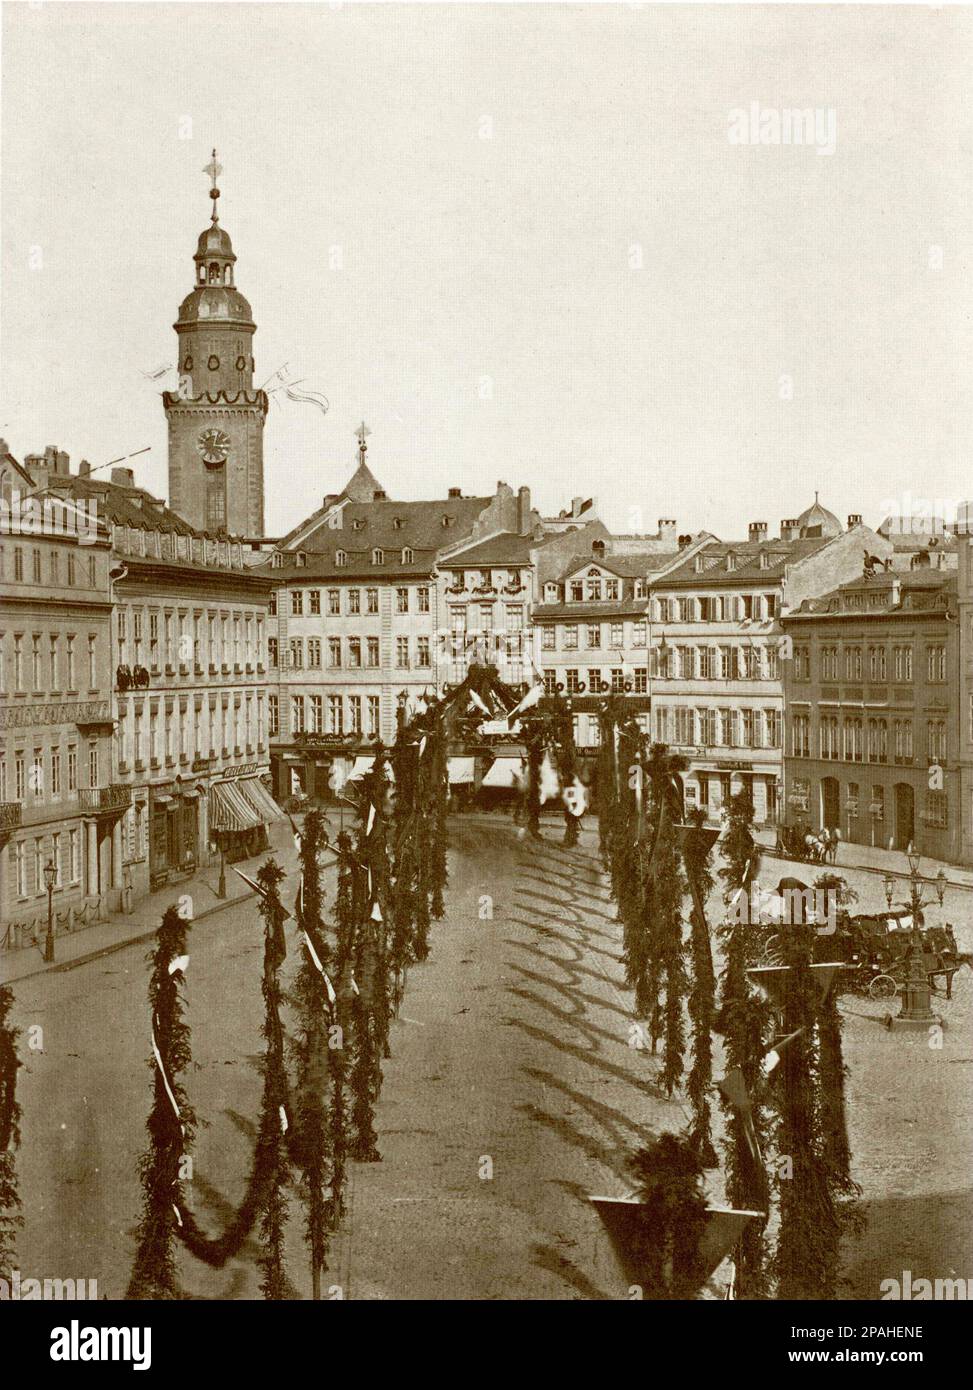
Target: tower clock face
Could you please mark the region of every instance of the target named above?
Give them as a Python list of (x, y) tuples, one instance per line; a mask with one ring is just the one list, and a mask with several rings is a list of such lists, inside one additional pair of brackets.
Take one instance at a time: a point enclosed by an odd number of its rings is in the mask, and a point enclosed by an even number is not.
[(229, 436), (224, 432), (216, 427), (212, 427), (203, 431), (199, 437), (197, 448), (204, 462), (213, 465), (222, 463), (226, 460), (230, 447), (231, 442)]

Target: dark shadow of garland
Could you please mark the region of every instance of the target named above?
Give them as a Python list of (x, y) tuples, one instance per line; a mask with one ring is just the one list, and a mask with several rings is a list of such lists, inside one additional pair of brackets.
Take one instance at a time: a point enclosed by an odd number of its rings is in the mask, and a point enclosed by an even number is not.
[(20, 1125), (21, 1111), (16, 1099), (17, 1072), (20, 1065), (17, 1049), (18, 1032), (8, 1020), (14, 997), (9, 986), (0, 986), (0, 1277), (9, 1281), (15, 1262), (15, 1234), (23, 1224), (17, 1181), (15, 1153), (20, 1143)]

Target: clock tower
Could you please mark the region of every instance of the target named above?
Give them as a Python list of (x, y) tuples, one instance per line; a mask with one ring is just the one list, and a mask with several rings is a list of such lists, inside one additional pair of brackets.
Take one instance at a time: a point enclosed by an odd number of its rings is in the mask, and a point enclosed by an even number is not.
[(194, 525), (211, 533), (224, 532), (252, 538), (264, 534), (263, 462), (263, 427), (269, 404), (265, 391), (253, 388), (253, 337), (256, 330), (249, 301), (234, 287), (234, 255), (229, 235), (219, 226), (217, 177), (222, 171), (214, 150), (211, 164), (203, 171), (211, 176), (212, 222), (200, 235), (195, 256), (195, 285), (180, 306), (177, 322), (179, 390), (162, 394), (168, 425), (169, 506)]

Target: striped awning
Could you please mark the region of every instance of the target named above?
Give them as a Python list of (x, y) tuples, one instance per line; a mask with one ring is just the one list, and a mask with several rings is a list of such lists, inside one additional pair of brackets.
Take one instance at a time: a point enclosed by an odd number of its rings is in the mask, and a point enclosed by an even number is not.
[(251, 829), (282, 817), (283, 813), (263, 786), (257, 775), (234, 780), (214, 783), (210, 790), (210, 826), (213, 831), (236, 832)]

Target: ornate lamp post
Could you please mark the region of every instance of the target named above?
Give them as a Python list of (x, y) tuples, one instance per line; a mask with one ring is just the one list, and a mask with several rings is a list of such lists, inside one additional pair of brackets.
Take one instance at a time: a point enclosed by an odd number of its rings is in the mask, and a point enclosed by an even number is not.
[(49, 860), (44, 868), (44, 880), (48, 897), (48, 916), (44, 955), (44, 963), (53, 963), (55, 958), (53, 922), (53, 894), (57, 873), (53, 860)]
[[(944, 1022), (931, 1008), (932, 991), (925, 962), (925, 950), (920, 922), (924, 900), (919, 854), (910, 846), (907, 855), (910, 871), (910, 904), (912, 916), (911, 939), (906, 963), (907, 971), (902, 993), (902, 1007), (898, 1015), (887, 1020), (889, 1027), (923, 1029), (935, 1025), (942, 1027)], [(944, 900), (946, 884), (945, 873), (940, 868), (935, 879), (937, 898), (941, 906)], [(890, 907), (895, 882), (889, 874), (885, 881), (886, 897)]]

